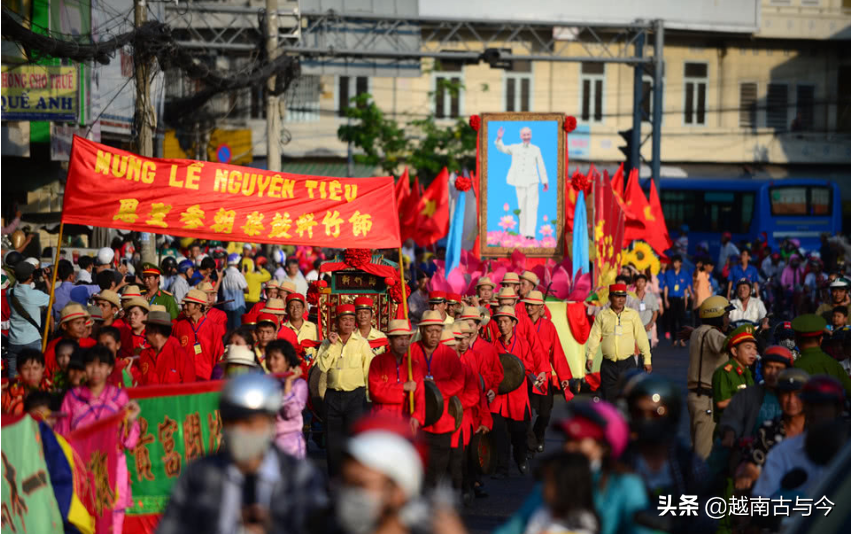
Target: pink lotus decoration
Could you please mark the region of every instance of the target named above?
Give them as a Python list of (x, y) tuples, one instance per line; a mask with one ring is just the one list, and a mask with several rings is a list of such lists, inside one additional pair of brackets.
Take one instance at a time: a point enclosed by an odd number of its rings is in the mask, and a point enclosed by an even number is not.
[(511, 230), (509, 229), (514, 229), (517, 223), (514, 217), (510, 215), (502, 216), (498, 225), (506, 231)]
[(551, 236), (553, 233), (553, 229), (552, 225), (548, 224), (542, 226), (539, 230), (540, 233), (545, 236)]
[[(509, 258), (481, 260), (468, 251), (463, 250), (459, 267), (447, 278), (443, 261), (434, 260), (438, 269), (430, 281), (428, 289), (458, 293), (464, 295), (474, 295), (477, 281), (489, 271), (488, 276), (498, 287), (506, 272), (521, 273), (525, 270), (531, 270), (539, 277), (540, 283), (537, 289), (561, 300), (583, 301), (591, 291), (591, 274), (571, 276), (572, 262), (568, 257), (559, 264), (550, 259), (528, 258), (522, 252), (515, 250)], [(552, 243), (543, 246), (556, 247), (555, 241), (552, 237), (548, 238)], [(489, 232), (489, 243), (491, 237)]]

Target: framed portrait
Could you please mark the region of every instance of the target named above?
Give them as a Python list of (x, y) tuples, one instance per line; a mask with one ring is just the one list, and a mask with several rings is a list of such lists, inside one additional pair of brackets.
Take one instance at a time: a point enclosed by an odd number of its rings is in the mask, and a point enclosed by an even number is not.
[(479, 139), (480, 175), (480, 252), (482, 256), (500, 257), (510, 255), (515, 249), (531, 257), (559, 257), (563, 256), (565, 155), (564, 113), (482, 113)]

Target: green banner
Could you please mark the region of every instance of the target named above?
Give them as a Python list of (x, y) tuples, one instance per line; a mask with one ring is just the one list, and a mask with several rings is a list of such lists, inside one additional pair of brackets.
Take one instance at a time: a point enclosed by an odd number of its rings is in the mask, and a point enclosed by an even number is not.
[(173, 485), (187, 464), (197, 458), (218, 450), (221, 433), (221, 420), (218, 409), (220, 382), (206, 382), (188, 385), (139, 387), (127, 389), (128, 395), (139, 403), (141, 410), (139, 421), (141, 429), (140, 438), (136, 447), (126, 452), (128, 472), (131, 480), (134, 505), (125, 512), (129, 515), (159, 514), (164, 511)]
[(8, 424), (4, 415), (2, 431), (2, 507), (2, 533), (32, 533), (63, 532), (63, 520), (54, 494), (41, 445), (41, 439), (37, 423), (29, 415)]

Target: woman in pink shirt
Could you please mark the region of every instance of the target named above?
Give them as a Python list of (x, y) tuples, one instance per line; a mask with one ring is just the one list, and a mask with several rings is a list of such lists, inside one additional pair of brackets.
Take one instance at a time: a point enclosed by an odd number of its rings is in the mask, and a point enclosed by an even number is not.
[[(109, 417), (127, 408), (127, 417), (121, 432), (120, 443), (126, 450), (135, 447), (140, 435), (140, 429), (137, 419), (140, 411), (139, 406), (135, 401), (130, 401), (125, 391), (107, 383), (115, 362), (113, 355), (106, 347), (98, 345), (87, 350), (82, 357), (86, 372), (86, 385), (75, 387), (66, 393), (60, 411), (68, 416), (58, 420), (54, 429), (64, 436), (76, 429), (90, 425), (101, 419)], [(114, 510), (113, 534), (121, 534), (125, 509), (132, 506), (131, 488), (126, 462), (120, 460), (117, 464), (116, 480), (119, 488), (118, 497)]]
[(275, 443), (284, 452), (298, 458), (304, 458), (306, 454), (306, 446), (303, 431), (303, 420), (302, 413), (306, 404), (308, 393), (307, 382), (301, 378), (300, 360), (293, 346), (285, 340), (278, 339), (269, 343), (266, 348), (266, 363), (272, 374), (292, 373), (281, 380), (283, 391), (283, 402), (276, 418), (276, 432)]

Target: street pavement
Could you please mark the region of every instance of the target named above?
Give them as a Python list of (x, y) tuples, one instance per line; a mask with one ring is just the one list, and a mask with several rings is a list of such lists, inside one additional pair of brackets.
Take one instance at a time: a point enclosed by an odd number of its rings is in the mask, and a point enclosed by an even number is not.
[[(488, 497), (475, 500), (471, 506), (463, 510), (463, 518), (470, 534), (483, 534), (491, 532), (497, 527), (502, 524), (520, 507), (535, 484), (533, 476), (522, 476), (511, 461), (510, 473), (508, 478), (501, 480), (493, 480), (488, 477), (483, 478)], [(689, 425), (685, 399), (686, 374), (688, 363), (688, 348), (673, 348), (667, 340), (663, 340), (660, 345), (652, 352), (653, 371), (673, 381), (680, 388), (683, 398), (679, 434), (687, 443), (689, 439)], [(558, 451), (561, 442), (555, 433), (547, 431), (544, 454)], [(554, 409), (554, 416), (564, 409), (566, 402), (558, 396)], [(536, 463), (534, 459), (531, 465), (534, 474)]]

